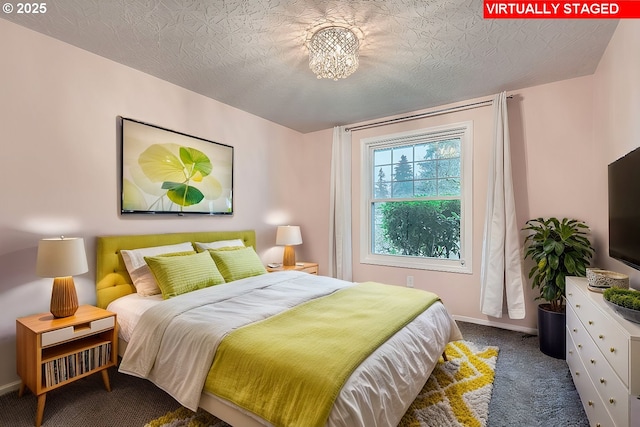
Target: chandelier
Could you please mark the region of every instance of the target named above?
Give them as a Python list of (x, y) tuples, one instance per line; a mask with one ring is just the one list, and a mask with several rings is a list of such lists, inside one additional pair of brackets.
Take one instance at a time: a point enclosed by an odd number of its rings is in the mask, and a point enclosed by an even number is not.
[(318, 79), (325, 78), (332, 79), (336, 81), (340, 78), (345, 78), (355, 72), (359, 63), (359, 40), (355, 33), (349, 28), (337, 26), (331, 26), (319, 30), (313, 34), (308, 44), (309, 52), (309, 65), (311, 70), (316, 74)]

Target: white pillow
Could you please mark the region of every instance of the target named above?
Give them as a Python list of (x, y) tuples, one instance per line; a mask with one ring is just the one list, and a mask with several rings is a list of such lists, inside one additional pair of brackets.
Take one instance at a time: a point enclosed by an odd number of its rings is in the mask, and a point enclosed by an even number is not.
[(228, 247), (245, 247), (244, 242), (240, 239), (236, 239), (232, 240), (224, 240), (205, 243), (198, 242), (194, 242), (197, 251), (201, 252), (205, 251), (209, 249), (218, 249)]
[(139, 295), (144, 296), (148, 296), (162, 293), (153, 274), (145, 261), (144, 257), (156, 256), (165, 254), (186, 252), (193, 251), (193, 245), (189, 242), (179, 244), (153, 247), (142, 248), (133, 250), (120, 250), (128, 272)]

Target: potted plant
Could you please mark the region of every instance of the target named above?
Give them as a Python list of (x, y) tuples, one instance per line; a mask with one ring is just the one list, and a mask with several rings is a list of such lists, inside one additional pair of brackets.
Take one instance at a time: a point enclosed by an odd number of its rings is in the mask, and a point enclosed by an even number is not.
[(574, 219), (564, 218), (560, 220), (553, 218), (537, 218), (528, 220), (523, 230), (532, 232), (525, 238), (525, 259), (530, 258), (535, 264), (529, 272), (529, 279), (533, 278), (532, 288), (538, 288), (541, 295), (535, 299), (541, 299), (547, 302), (538, 305), (538, 330), (541, 352), (556, 358), (564, 359), (566, 346), (565, 337), (566, 318), (565, 305), (565, 290), (566, 276), (585, 276), (587, 267), (595, 251), (588, 238), (589, 228), (584, 222)]
[(640, 323), (640, 291), (629, 289), (617, 288), (613, 287), (604, 291), (603, 296), (606, 303), (610, 305), (619, 315), (625, 319), (636, 323)]

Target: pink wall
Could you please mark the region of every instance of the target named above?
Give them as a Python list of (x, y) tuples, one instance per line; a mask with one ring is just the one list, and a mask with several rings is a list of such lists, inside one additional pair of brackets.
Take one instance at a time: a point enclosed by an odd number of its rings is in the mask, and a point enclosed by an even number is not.
[[(354, 132), (352, 136), (352, 165), (353, 195), (352, 204), (354, 281), (375, 280), (404, 286), (408, 275), (414, 276), (416, 287), (434, 291), (441, 296), (452, 313), (459, 318), (526, 331), (534, 331), (537, 326), (535, 293), (526, 282), (527, 317), (523, 320), (497, 319), (481, 314), (479, 309), (481, 256), (487, 186), (488, 165), (492, 132), (492, 107), (484, 107), (475, 109), (377, 128)], [(473, 274), (461, 274), (359, 264), (360, 236), (359, 224), (360, 212), (360, 140), (372, 136), (390, 134), (468, 120), (472, 120), (474, 125), (473, 180)], [(514, 98), (508, 101), (518, 223), (523, 225), (527, 219), (539, 216), (575, 217), (587, 221), (596, 232), (602, 227), (593, 210), (593, 180), (590, 170), (597, 164), (592, 140), (592, 75), (546, 85), (514, 91)], [(319, 183), (313, 189), (328, 198), (328, 191), (325, 186), (329, 181), (332, 131), (328, 130), (304, 136), (305, 153), (310, 153), (303, 167), (310, 168)], [(328, 234), (327, 207), (319, 208), (319, 203), (301, 202), (296, 208), (314, 227), (313, 234), (319, 238)], [(321, 273), (326, 265), (328, 254), (325, 244), (314, 248), (304, 247), (321, 265)], [(457, 104), (452, 104), (436, 108), (446, 108)]]
[[(640, 48), (640, 22), (636, 20), (622, 20), (619, 25), (594, 75), (515, 91), (515, 98), (509, 101), (514, 180), (517, 191), (518, 220), (521, 225), (529, 218), (540, 216), (569, 216), (582, 219), (592, 227), (592, 238), (597, 252), (593, 265), (630, 274), (632, 286), (640, 289), (640, 273), (608, 257), (607, 188), (606, 165), (640, 145), (640, 62), (637, 52)], [(535, 328), (535, 304), (529, 304), (527, 320), (513, 323), (507, 319), (487, 319), (478, 313), (478, 269), (486, 174), (487, 149), (476, 142), (474, 157), (474, 182), (475, 241), (474, 274), (468, 279), (462, 275), (358, 265), (357, 252), (354, 257), (355, 280), (367, 280), (372, 277), (398, 284), (405, 283), (406, 275), (413, 274), (419, 287), (428, 282), (444, 295), (453, 296), (449, 303), (453, 312), (460, 316), (530, 328)], [(299, 202), (295, 208), (313, 229), (313, 234), (321, 245), (303, 249), (315, 260), (326, 266), (328, 255), (325, 244), (328, 231), (327, 208), (319, 208), (318, 196), (328, 197), (327, 185), (330, 172), (331, 130), (304, 135), (305, 153), (309, 154), (299, 172), (311, 167), (318, 183), (307, 190), (314, 194), (314, 203)], [(357, 146), (360, 137), (371, 136), (371, 131), (354, 133), (354, 238), (356, 245), (358, 237), (357, 173), (359, 157)], [(485, 126), (490, 108), (448, 117), (450, 121), (464, 120), (467, 116), (474, 120), (476, 134), (480, 133), (478, 121), (483, 121), (481, 128)], [(383, 127), (385, 134), (414, 127)], [(464, 299), (460, 302), (455, 290), (464, 290)], [(443, 123), (444, 118), (430, 119), (434, 125)], [(527, 289), (532, 299), (536, 294)]]
[[(479, 313), (479, 277), (486, 183), (491, 114), (490, 107), (353, 133), (353, 197), (354, 281), (375, 280), (404, 285), (407, 275), (413, 275), (417, 287), (433, 290), (441, 295), (452, 312), (459, 318), (521, 330), (534, 330), (536, 326), (536, 293), (526, 285), (527, 315), (525, 320), (494, 319)], [(640, 59), (633, 53), (640, 49), (640, 23), (636, 21), (621, 21), (597, 71), (594, 75), (513, 91), (514, 99), (508, 100), (518, 221), (522, 226), (527, 219), (541, 216), (574, 217), (585, 221), (590, 225), (596, 253), (593, 265), (628, 273), (632, 279), (632, 286), (640, 288), (640, 273), (608, 257), (608, 243), (606, 168), (607, 164), (638, 146), (640, 137), (640, 78)], [(472, 275), (383, 267), (359, 264), (359, 142), (361, 138), (453, 122), (474, 120), (474, 270)], [(314, 194), (314, 203), (299, 200), (295, 208), (313, 229), (312, 234), (318, 244), (329, 241), (324, 237), (328, 232), (327, 207), (320, 208), (320, 202), (315, 197), (329, 197), (325, 186), (329, 181), (332, 131), (327, 130), (304, 135), (305, 161), (300, 169), (313, 171), (317, 184), (307, 190)], [(325, 244), (304, 248), (309, 258), (320, 262), (322, 272), (329, 256)], [(525, 264), (526, 274), (531, 264)]]
[(609, 44), (594, 76), (594, 99), (593, 103), (594, 143), (596, 150), (596, 167), (593, 171), (593, 192), (597, 200), (602, 200), (606, 203), (595, 203), (593, 207), (598, 223), (601, 224), (599, 238), (602, 243), (601, 250), (603, 255), (600, 259), (601, 267), (630, 275), (631, 286), (640, 289), (640, 272), (608, 257), (608, 231), (606, 198), (607, 192), (607, 165), (613, 161), (640, 146), (640, 58), (637, 54), (640, 49), (640, 20), (621, 20)]
[[(0, 34), (3, 56), (0, 72), (0, 129), (2, 200), (0, 215), (0, 346), (0, 388), (17, 380), (15, 366), (15, 317), (48, 311), (52, 281), (35, 276), (36, 246), (40, 238), (61, 235), (84, 237), (91, 271), (75, 278), (80, 303), (95, 303), (94, 258), (95, 236), (107, 234), (149, 233), (210, 230), (256, 229), (259, 251), (265, 261), (281, 259), (282, 249), (275, 247), (275, 226), (295, 220), (291, 209), (292, 201), (306, 194), (288, 190), (299, 181), (295, 168), (290, 166), (302, 137), (299, 133), (132, 69), (0, 19)], [(234, 195), (235, 213), (233, 217), (122, 217), (118, 210), (119, 187), (116, 121), (118, 115), (137, 119), (235, 147)]]
[(329, 219), (331, 153), (332, 129), (320, 131), (303, 135), (302, 143), (296, 148), (297, 158), (296, 164), (298, 184), (298, 194), (292, 201), (291, 209), (295, 212), (303, 234), (303, 245), (298, 248), (299, 259), (319, 262), (320, 274), (327, 275), (329, 235), (328, 235)]

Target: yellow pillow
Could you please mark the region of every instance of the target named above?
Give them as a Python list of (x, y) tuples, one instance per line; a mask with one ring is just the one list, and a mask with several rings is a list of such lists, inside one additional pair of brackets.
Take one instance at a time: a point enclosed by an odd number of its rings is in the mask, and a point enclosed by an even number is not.
[(166, 299), (195, 290), (223, 283), (226, 282), (210, 256), (206, 253), (200, 253), (199, 254), (171, 257), (144, 257), (157, 281), (164, 299)]
[(225, 281), (229, 282), (240, 279), (257, 275), (266, 274), (267, 272), (258, 255), (252, 247), (244, 247), (242, 248), (227, 248), (216, 250), (209, 250), (210, 253)]

